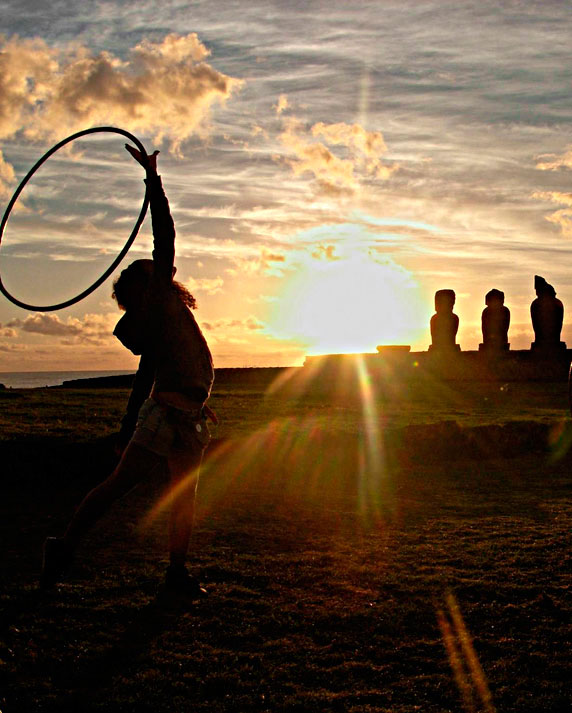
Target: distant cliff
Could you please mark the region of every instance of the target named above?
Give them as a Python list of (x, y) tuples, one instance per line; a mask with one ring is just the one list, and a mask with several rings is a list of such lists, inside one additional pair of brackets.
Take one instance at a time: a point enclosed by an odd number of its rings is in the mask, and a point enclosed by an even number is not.
[[(242, 384), (266, 386), (273, 382), (281, 373), (289, 369), (285, 367), (247, 367), (245, 368), (225, 368), (215, 369), (215, 386), (222, 384)], [(119, 388), (131, 388), (135, 375), (130, 374), (79, 379), (64, 381), (61, 385), (49, 387), (55, 389), (75, 389), (92, 388), (96, 389)]]

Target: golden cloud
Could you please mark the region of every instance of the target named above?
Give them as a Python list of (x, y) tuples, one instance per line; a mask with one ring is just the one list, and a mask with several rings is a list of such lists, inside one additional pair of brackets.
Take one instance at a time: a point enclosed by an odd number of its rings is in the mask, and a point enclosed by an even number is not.
[(234, 319), (220, 319), (213, 322), (202, 322), (201, 326), (207, 331), (212, 331), (237, 332), (239, 333), (245, 330), (250, 331), (258, 331), (264, 329), (265, 325), (254, 316), (250, 316), (242, 320)]
[(334, 261), (342, 259), (336, 254), (336, 249), (334, 245), (319, 245), (311, 254), (313, 258), (320, 260)]
[(536, 165), (537, 169), (545, 171), (554, 171), (563, 168), (572, 168), (572, 146), (568, 148), (567, 152), (560, 156), (553, 154), (546, 154), (538, 157), (539, 161)]
[(281, 253), (271, 252), (262, 247), (259, 254), (254, 256), (237, 256), (232, 259), (237, 268), (229, 268), (225, 271), (232, 276), (243, 274), (263, 274), (282, 275), (281, 267), (285, 266), (286, 260), (286, 256)]
[(221, 291), (225, 281), (220, 277), (215, 278), (201, 278), (197, 279), (191, 278), (186, 282), (186, 286), (193, 294), (195, 291), (204, 292), (208, 294), (214, 294)]
[(547, 200), (551, 202), (572, 207), (572, 193), (566, 193), (554, 191), (540, 191), (534, 193), (533, 197), (543, 200)]
[(565, 237), (572, 237), (572, 210), (563, 209), (553, 213), (550, 215), (546, 216), (546, 220), (558, 226)]
[(0, 337), (5, 338), (11, 338), (15, 337), (17, 333), (16, 332), (13, 328), (6, 327), (2, 327), (1, 323), (0, 326)]
[[(387, 180), (399, 166), (382, 163), (382, 157), (388, 150), (381, 133), (368, 131), (358, 124), (349, 125), (344, 123), (328, 124), (320, 122), (311, 126), (308, 136), (301, 121), (294, 117), (289, 117), (283, 120), (283, 130), (279, 137), (280, 142), (294, 157), (289, 156), (284, 159), (296, 175), (312, 174), (319, 192), (335, 197), (356, 193), (362, 179), (376, 179)], [(332, 151), (331, 146), (343, 148), (345, 157), (338, 156)], [(321, 137), (324, 141), (313, 141)]]
[(387, 166), (381, 163), (381, 158), (388, 150), (381, 132), (374, 132), (368, 131), (358, 124), (349, 125), (344, 123), (339, 123), (327, 125), (320, 121), (312, 127), (312, 135), (317, 137), (322, 136), (329, 144), (345, 146), (356, 154), (356, 160), (363, 156), (365, 173), (381, 179), (387, 179), (397, 169), (396, 165)]
[(307, 172), (313, 174), (315, 178), (321, 181), (353, 190), (357, 189), (358, 184), (354, 175), (354, 166), (350, 160), (337, 158), (323, 143), (310, 143), (303, 134), (303, 125), (298, 119), (290, 117), (284, 121), (284, 130), (279, 137), (282, 144), (287, 150), (294, 154), (295, 158), (286, 158), (286, 162), (290, 165), (295, 175), (301, 175)]
[(289, 107), (289, 105), (287, 97), (285, 94), (281, 94), (283, 95), (280, 95), (277, 103), (275, 107), (277, 115), (279, 115)]
[(58, 67), (56, 50), (49, 48), (42, 39), (22, 39), (15, 37), (8, 40), (0, 35), (0, 138), (12, 137), (26, 125), (25, 116), (33, 112), (33, 107), (38, 106), (50, 93), (48, 88)]
[(133, 47), (125, 61), (108, 52), (93, 54), (86, 48), (51, 49), (42, 39), (0, 38), (0, 139), (21, 135), (31, 140), (59, 139), (70, 133), (98, 125), (117, 125), (132, 131), (151, 133), (157, 143), (167, 139), (172, 150), (179, 151), (181, 144), (193, 134), (204, 135), (207, 131), (210, 112), (215, 104), (225, 102), (243, 82), (219, 72), (206, 62), (209, 52), (194, 32), (185, 36), (170, 34), (157, 43), (146, 40)]
[(546, 216), (546, 220), (558, 226), (565, 237), (572, 237), (572, 193), (565, 193), (554, 191), (540, 191), (533, 193), (532, 197), (535, 198), (566, 206), (566, 207)]

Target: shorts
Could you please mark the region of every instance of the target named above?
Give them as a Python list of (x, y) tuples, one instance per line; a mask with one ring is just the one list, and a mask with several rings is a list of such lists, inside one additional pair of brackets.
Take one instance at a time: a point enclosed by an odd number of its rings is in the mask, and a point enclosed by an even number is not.
[(139, 412), (135, 431), (132, 437), (131, 441), (161, 456), (167, 457), (179, 455), (186, 452), (203, 451), (211, 440), (206, 420), (200, 411), (194, 412), (185, 411), (174, 407), (161, 405), (150, 397), (143, 404)]

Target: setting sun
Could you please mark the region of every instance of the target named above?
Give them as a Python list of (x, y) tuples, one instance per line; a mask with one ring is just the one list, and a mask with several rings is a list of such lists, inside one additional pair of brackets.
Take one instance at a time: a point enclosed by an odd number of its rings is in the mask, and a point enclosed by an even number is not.
[(374, 351), (378, 344), (407, 344), (417, 341), (426, 326), (426, 306), (419, 286), (408, 271), (390, 260), (377, 258), (371, 254), (357, 253), (351, 255), (311, 261), (299, 270), (290, 280), (282, 297), (279, 311), (274, 316), (273, 325), (280, 333), (305, 341), (309, 354)]

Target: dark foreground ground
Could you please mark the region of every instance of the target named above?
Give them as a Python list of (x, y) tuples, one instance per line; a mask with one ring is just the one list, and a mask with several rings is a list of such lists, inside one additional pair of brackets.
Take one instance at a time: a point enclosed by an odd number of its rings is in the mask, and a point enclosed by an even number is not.
[(212, 404), (222, 418), (201, 477), (193, 566), (209, 590), (209, 599), (187, 607), (164, 602), (157, 593), (166, 559), (165, 513), (151, 519), (148, 514), (164, 488), (161, 483), (147, 483), (116, 506), (84, 544), (72, 578), (49, 595), (36, 588), (43, 538), (60, 532), (81, 495), (112, 467), (111, 435), (126, 401), (126, 390), (11, 391), (0, 396), (2, 486), (0, 638), (1, 713), (44, 711), (209, 711), (393, 711), (569, 711), (572, 700), (571, 461), (564, 386), (560, 384), (435, 387), (387, 395), (365, 388), (354, 400), (317, 391), (266, 392), (267, 383), (218, 383)]

